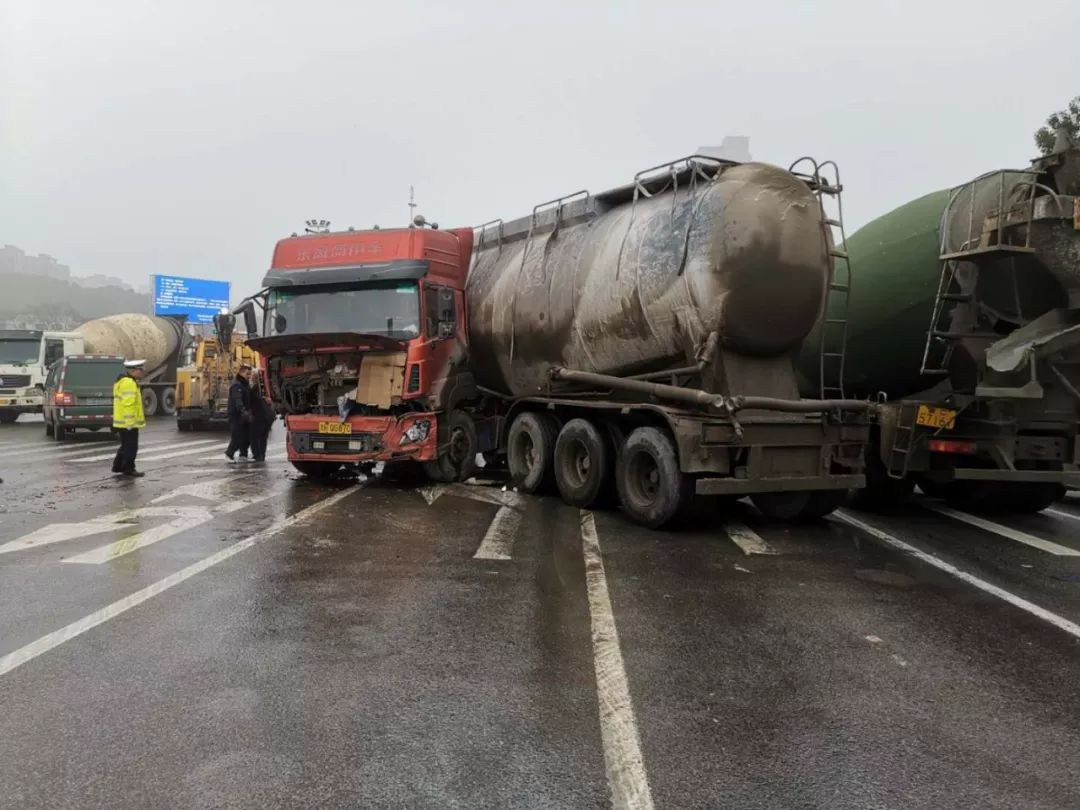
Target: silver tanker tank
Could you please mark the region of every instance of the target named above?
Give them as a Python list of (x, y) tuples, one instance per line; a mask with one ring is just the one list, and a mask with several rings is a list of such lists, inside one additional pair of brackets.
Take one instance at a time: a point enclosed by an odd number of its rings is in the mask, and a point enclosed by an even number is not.
[(688, 171), (669, 174), (667, 184), (641, 181), (595, 197), (580, 194), (537, 207), (530, 218), (478, 228), (467, 288), (471, 361), (479, 385), (520, 397), (553, 387), (547, 373), (553, 365), (614, 376), (683, 366), (710, 333), (718, 334), (721, 347), (736, 355), (777, 360), (759, 365), (773, 368), (811, 332), (825, 302), (831, 263), (819, 201), (806, 184), (785, 169), (760, 163), (718, 165), (691, 160)]

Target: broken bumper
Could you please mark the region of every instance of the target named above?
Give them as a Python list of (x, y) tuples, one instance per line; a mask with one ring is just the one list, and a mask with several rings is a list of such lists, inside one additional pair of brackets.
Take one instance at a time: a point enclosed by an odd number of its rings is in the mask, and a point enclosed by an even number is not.
[(411, 413), (400, 417), (388, 416), (353, 416), (342, 422), (338, 417), (313, 415), (291, 415), (286, 418), (288, 457), (290, 461), (316, 461), (348, 463), (383, 462), (402, 460), (429, 461), (437, 457), (437, 421), (433, 413)]

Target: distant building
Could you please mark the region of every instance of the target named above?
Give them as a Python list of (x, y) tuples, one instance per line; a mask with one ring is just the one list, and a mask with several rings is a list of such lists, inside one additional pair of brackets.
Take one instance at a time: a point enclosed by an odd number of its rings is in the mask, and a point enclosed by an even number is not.
[(47, 254), (40, 254), (36, 256), (29, 256), (21, 249), (13, 245), (4, 245), (0, 250), (0, 272), (17, 273), (32, 275), (39, 275), (62, 280), (69, 280), (71, 276), (70, 267), (57, 261), (57, 259)]
[(130, 290), (134, 290), (130, 285), (118, 278), (99, 274), (95, 274), (87, 277), (76, 277), (71, 280), (80, 287), (88, 288), (115, 287)]

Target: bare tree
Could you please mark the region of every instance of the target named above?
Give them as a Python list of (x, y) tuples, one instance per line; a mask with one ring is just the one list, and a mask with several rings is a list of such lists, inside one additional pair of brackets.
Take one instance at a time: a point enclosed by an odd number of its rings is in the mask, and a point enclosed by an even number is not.
[(1036, 131), (1034, 136), (1037, 147), (1044, 156), (1053, 153), (1058, 131), (1064, 131), (1072, 143), (1080, 143), (1080, 96), (1076, 96), (1069, 103), (1066, 109), (1051, 114), (1047, 119), (1045, 125)]

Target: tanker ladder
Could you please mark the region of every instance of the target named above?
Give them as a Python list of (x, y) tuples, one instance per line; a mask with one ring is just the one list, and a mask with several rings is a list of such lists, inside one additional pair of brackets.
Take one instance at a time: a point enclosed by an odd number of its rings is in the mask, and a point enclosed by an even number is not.
[[(852, 273), (846, 246), (846, 233), (843, 222), (842, 185), (837, 164), (831, 160), (818, 163), (813, 157), (805, 156), (795, 161), (788, 170), (808, 185), (817, 199), (822, 213), (822, 232), (824, 248), (828, 255), (829, 279), (819, 344), (819, 387), (821, 399), (845, 399), (844, 386), (846, 352), (848, 333), (848, 310), (852, 281)], [(795, 171), (804, 161), (812, 166), (812, 173)], [(826, 199), (834, 201), (835, 216), (831, 215)]]
[[(978, 276), (983, 266), (991, 264), (1004, 257), (1010, 257), (1018, 318), (1022, 316), (1015, 257), (1037, 252), (1031, 245), (1031, 228), (1027, 228), (1024, 244), (1014, 244), (1007, 241), (1006, 230), (1014, 226), (1029, 224), (1034, 218), (1034, 207), (1038, 187), (1037, 176), (1029, 172), (1014, 172), (1028, 177), (1015, 184), (1006, 198), (1005, 174), (1003, 170), (984, 177), (989, 180), (996, 173), (998, 180), (998, 206), (981, 222), (975, 222), (975, 199), (980, 178), (957, 189), (952, 195), (942, 215), (940, 252), (941, 270), (925, 344), (920, 373), (929, 376), (947, 376), (955, 342), (964, 338), (995, 340), (1001, 338), (992, 331), (978, 331)], [(955, 250), (950, 249), (949, 219), (955, 205), (966, 191), (968, 198), (968, 227), (966, 237)], [(958, 328), (954, 315), (957, 305), (971, 305), (968, 328)], [(1012, 196), (1017, 188), (1027, 189), (1026, 198), (1014, 201)], [(971, 264), (967, 279), (961, 276), (961, 263)]]
[(900, 480), (907, 476), (911, 455), (914, 449), (918, 432), (917, 418), (918, 410), (918, 402), (902, 402), (897, 417), (897, 421), (886, 467), (886, 472), (889, 478)]

